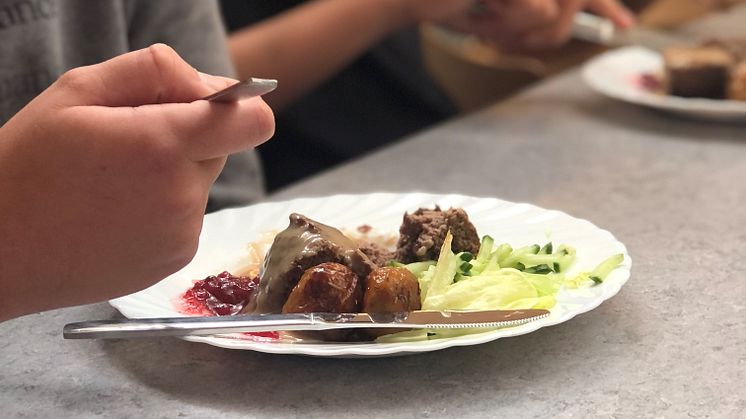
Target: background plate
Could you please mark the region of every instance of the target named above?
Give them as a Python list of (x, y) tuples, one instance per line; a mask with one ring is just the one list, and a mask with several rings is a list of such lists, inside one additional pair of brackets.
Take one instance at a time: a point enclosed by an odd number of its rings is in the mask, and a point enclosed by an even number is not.
[(746, 102), (730, 100), (720, 100), (693, 98), (686, 98), (659, 94), (648, 90), (640, 84), (640, 76), (644, 74), (663, 74), (663, 61), (660, 53), (641, 47), (627, 47), (610, 51), (599, 56), (588, 62), (583, 69), (583, 78), (593, 89), (603, 94), (616, 99), (673, 113), (700, 119), (723, 121), (746, 121)]
[(220, 211), (206, 216), (198, 251), (193, 261), (180, 271), (142, 291), (109, 302), (128, 318), (141, 318), (181, 316), (174, 302), (197, 280), (222, 271), (236, 269), (246, 253), (247, 243), (257, 240), (262, 233), (287, 227), (289, 213), (298, 212), (329, 225), (350, 230), (364, 224), (373, 226), (373, 233), (396, 234), (404, 212), (437, 205), (445, 208), (463, 207), (481, 235), (488, 234), (495, 238), (496, 243), (508, 242), (515, 247), (551, 241), (556, 245), (564, 243), (577, 248), (577, 260), (570, 273), (590, 270), (606, 258), (618, 252), (625, 255), (624, 264), (610, 274), (603, 284), (588, 289), (561, 290), (549, 317), (525, 325), (459, 337), (400, 343), (336, 343), (278, 342), (220, 337), (187, 337), (183, 339), (226, 348), (285, 354), (297, 354), (328, 357), (367, 357), (401, 355), (437, 350), (454, 346), (472, 345), (529, 333), (540, 328), (564, 322), (577, 315), (591, 310), (616, 294), (630, 276), (631, 260), (624, 246), (609, 233), (584, 220), (578, 219), (558, 211), (543, 209), (529, 204), (513, 203), (493, 198), (483, 198), (455, 195), (373, 193), (362, 195), (341, 195), (317, 198), (305, 198)]

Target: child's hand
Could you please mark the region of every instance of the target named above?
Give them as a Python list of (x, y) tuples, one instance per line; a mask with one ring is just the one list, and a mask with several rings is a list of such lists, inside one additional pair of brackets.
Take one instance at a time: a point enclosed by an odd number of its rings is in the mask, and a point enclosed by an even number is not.
[(167, 46), (157, 45), (98, 64), (69, 71), (0, 128), (0, 320), (45, 309), (91, 302), (122, 295), (145, 288), (187, 264), (196, 251), (209, 188), (220, 173), (227, 155), (259, 145), (273, 134), (274, 120), (270, 109), (259, 97), (229, 104), (212, 103), (198, 99), (232, 83), (227, 79), (199, 74)]

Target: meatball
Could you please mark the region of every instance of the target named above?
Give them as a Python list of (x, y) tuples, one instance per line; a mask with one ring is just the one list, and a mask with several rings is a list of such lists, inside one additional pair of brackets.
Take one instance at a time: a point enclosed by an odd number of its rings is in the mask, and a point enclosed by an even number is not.
[(453, 236), (452, 251), (456, 253), (463, 251), (468, 251), (475, 254), (479, 252), (480, 240), (475, 227), (470, 221), (466, 212), (459, 208), (443, 211), (437, 206), (433, 210), (421, 208), (411, 214), (405, 214), (400, 229), (400, 236), (397, 247), (396, 260), (405, 263), (430, 260), (437, 260), (442, 245), (449, 229)]
[(338, 263), (328, 262), (317, 265), (306, 270), (298, 283), (292, 290), (282, 309), (282, 313), (301, 313), (320, 312), (343, 313), (357, 312), (359, 308), (362, 294), (362, 285), (356, 274), (350, 268)]
[(367, 256), (372, 262), (378, 266), (384, 266), (390, 261), (395, 260), (395, 252), (388, 250), (382, 246), (375, 243), (368, 242), (361, 243), (359, 248), (361, 252)]
[(260, 276), (260, 282), (257, 291), (241, 312), (258, 314), (271, 313), (279, 313), (293, 288), (297, 285), (304, 271), (323, 262), (336, 262), (345, 265), (361, 278), (365, 278), (376, 266), (358, 249), (357, 244), (337, 229), (313, 220), (300, 214), (295, 213), (290, 215), (290, 223), (288, 228), (278, 234), (265, 257)]
[[(413, 311), (421, 308), (419, 283), (414, 275), (405, 268), (384, 267), (373, 270), (367, 279), (362, 308), (365, 313), (392, 313)], [(371, 339), (387, 334), (403, 331), (405, 329), (365, 329), (366, 334)]]

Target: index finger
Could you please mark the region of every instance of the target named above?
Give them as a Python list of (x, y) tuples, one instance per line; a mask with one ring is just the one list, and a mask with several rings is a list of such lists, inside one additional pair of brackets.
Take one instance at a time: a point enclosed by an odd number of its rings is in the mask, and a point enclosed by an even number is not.
[(584, 7), (584, 0), (557, 0), (559, 7), (559, 14), (554, 22), (546, 28), (532, 33), (526, 37), (526, 43), (531, 47), (557, 46), (568, 40), (570, 36), (575, 15)]
[(133, 113), (134, 123), (143, 124), (153, 123), (156, 128), (156, 132), (163, 131), (163, 135), (169, 135), (182, 148), (188, 159), (196, 162), (209, 160), (240, 152), (257, 146), (267, 140), (274, 134), (275, 124), (274, 115), (268, 105), (259, 96), (231, 103), (217, 103), (200, 100), (189, 103), (178, 103), (142, 106)]
[[(63, 93), (61, 100), (70, 105), (98, 105), (112, 107), (132, 107), (150, 104), (188, 102), (196, 100), (215, 91), (206, 84), (196, 70), (187, 63), (171, 48), (161, 43), (146, 48), (124, 54), (98, 64), (74, 69), (64, 74), (56, 83)], [(219, 84), (221, 79), (216, 78), (211, 81)], [(70, 90), (75, 94), (67, 94)]]

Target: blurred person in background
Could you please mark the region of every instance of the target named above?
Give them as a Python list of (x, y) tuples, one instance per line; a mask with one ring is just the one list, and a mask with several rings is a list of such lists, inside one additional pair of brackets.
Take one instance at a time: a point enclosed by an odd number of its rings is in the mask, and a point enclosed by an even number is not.
[[(513, 94), (537, 81), (578, 65), (598, 54), (606, 51), (609, 47), (572, 38), (560, 47), (535, 49), (529, 48), (512, 49), (496, 43), (470, 36), (460, 37), (446, 36), (438, 25), (426, 24), (421, 27), (424, 60), (426, 67), (431, 76), (455, 102), (461, 110), (473, 110), (492, 104)], [(675, 31), (712, 13), (727, 13), (733, 6), (746, 5), (746, 0), (624, 0), (625, 6), (636, 14), (636, 25), (662, 31)], [(712, 28), (711, 37), (716, 37), (718, 29)], [(733, 34), (733, 30), (723, 28), (724, 33)]]
[(455, 30), (474, 34), (512, 48), (544, 48), (557, 46), (568, 40), (574, 15), (581, 10), (588, 10), (611, 19), (618, 27), (630, 27), (635, 19), (621, 3), (615, 0), (483, 0), (478, 3), (478, 13), (473, 0), (278, 0), (271, 1), (221, 0), (224, 18), (230, 31), (229, 48), (240, 78), (270, 76), (279, 80), (279, 89), (265, 98), (278, 113), (276, 139), (259, 148), (263, 163), (268, 189), (273, 190), (306, 176), (372, 150), (456, 114), (459, 109), (429, 75), (423, 63), (417, 24), (425, 22), (443, 24)]
[[(113, 298), (145, 288), (185, 265), (195, 254), (209, 193), (214, 206), (244, 203), (261, 195), (259, 174), (251, 148), (270, 137), (274, 128), (273, 113), (259, 97), (226, 104), (198, 100), (236, 81), (207, 74), (232, 75), (232, 67), (225, 48), (225, 35), (215, 2), (200, 0), (139, 1), (135, 0), (0, 0), (0, 250), (0, 321), (38, 311)], [(210, 188), (222, 172), (216, 188)]]

